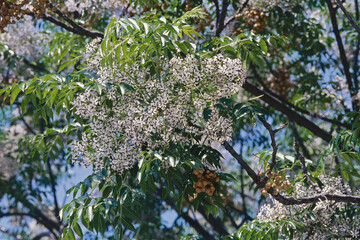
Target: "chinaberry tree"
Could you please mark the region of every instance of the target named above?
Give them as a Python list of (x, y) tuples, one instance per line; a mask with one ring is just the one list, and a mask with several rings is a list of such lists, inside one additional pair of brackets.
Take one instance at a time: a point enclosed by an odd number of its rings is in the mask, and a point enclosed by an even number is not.
[[(359, 9), (358, 1), (240, 0), (183, 1), (179, 0), (126, 1), (106, 0), (0, 0), (0, 42), (2, 117), (0, 128), (0, 197), (3, 204), (0, 210), (0, 232), (11, 239), (232, 239), (357, 239), (360, 233), (359, 156), (360, 113), (358, 67), (360, 47)], [(75, 163), (93, 168), (93, 173), (66, 191), (70, 201), (61, 204), (58, 192), (61, 182), (70, 177)], [(175, 220), (167, 225), (164, 213), (172, 212)]]

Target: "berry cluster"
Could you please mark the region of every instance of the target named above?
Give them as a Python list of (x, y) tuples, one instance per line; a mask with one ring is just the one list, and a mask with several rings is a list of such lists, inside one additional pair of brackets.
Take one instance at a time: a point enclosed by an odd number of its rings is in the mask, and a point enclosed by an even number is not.
[(225, 195), (222, 193), (219, 194), (222, 199), (223, 199), (224, 203), (224, 205), (227, 205), (229, 201), (230, 195), (230, 193), (228, 193)]
[[(211, 25), (211, 24), (213, 20), (211, 16), (205, 8), (203, 9), (206, 14), (206, 15), (205, 19), (195, 19), (195, 22), (194, 22), (197, 26), (194, 30), (198, 32), (202, 32), (203, 31), (205, 27), (210, 26), (211, 30), (214, 28), (214, 25)], [(189, 11), (193, 9), (194, 1), (185, 1), (185, 11)]]
[[(245, 24), (250, 28), (252, 28), (251, 32), (255, 34), (260, 32), (266, 27), (266, 23), (265, 20), (268, 16), (262, 11), (256, 8), (252, 8), (250, 11), (246, 11), (245, 14), (239, 14), (234, 17), (237, 19), (239, 19), (244, 18)], [(234, 31), (239, 31), (238, 29)]]
[[(154, 9), (157, 13), (163, 10), (166, 10), (170, 5), (167, 3), (162, 4), (160, 3), (156, 3), (156, 1), (153, 5), (153, 7), (147, 6), (145, 6), (141, 12), (140, 11), (139, 16), (141, 16), (147, 13), (152, 11)], [(129, 11), (128, 13), (130, 17), (137, 15), (137, 13), (133, 11)]]
[(11, 78), (7, 76), (5, 76), (2, 72), (0, 75), (1, 82), (0, 80), (0, 84), (1, 83), (4, 85), (10, 85), (14, 83), (17, 83), (18, 81), (19, 80), (15, 78)]
[(294, 86), (294, 82), (293, 84), (289, 79), (290, 78), (289, 71), (286, 67), (278, 67), (274, 72), (274, 73), (271, 79), (265, 83), (268, 87), (277, 92), (282, 96), (285, 97), (286, 95), (286, 90)]
[[(262, 195), (266, 196), (269, 190), (272, 189), (273, 189), (273, 195), (278, 195), (278, 191), (280, 191), (285, 190), (285, 191), (291, 187), (291, 183), (288, 181), (283, 180), (283, 177), (278, 175), (278, 174), (271, 172), (270, 173), (270, 168), (267, 168), (267, 173), (266, 175), (268, 179), (268, 181), (265, 185), (265, 186), (261, 191)], [(259, 172), (258, 176), (263, 177), (265, 174), (263, 172)]]
[[(0, 32), (4, 32), (5, 27), (10, 24), (14, 24), (16, 20), (20, 20), (27, 14), (32, 13), (38, 20), (45, 14), (47, 9), (51, 7), (51, 3), (47, 0), (16, 0), (12, 1), (4, 0), (0, 0)], [(51, 10), (55, 11), (56, 9), (55, 7)]]
[(237, 27), (239, 28), (235, 28), (234, 30), (230, 31), (236, 36), (242, 33), (243, 33), (243, 29), (241, 27)]
[[(213, 20), (210, 14), (207, 13), (206, 16), (206, 18), (201, 20), (197, 19), (195, 20), (195, 24), (197, 24), (197, 28), (196, 26), (195, 31), (200, 32), (201, 32), (205, 29), (204, 28), (211, 25), (211, 30), (214, 28), (214, 25), (212, 25), (211, 24)], [(206, 9), (205, 10), (206, 12)]]
[(193, 9), (194, 2), (192, 1), (187, 1), (189, 0), (185, 1), (185, 11), (189, 11)]
[(203, 170), (203, 169), (198, 171), (196, 170), (193, 171), (194, 175), (197, 177), (197, 181), (193, 186), (197, 194), (198, 193), (205, 192), (208, 196), (212, 196), (214, 193), (216, 189), (215, 188), (214, 183), (218, 183), (219, 181), (220, 180), (215, 171), (209, 170)]
[(278, 220), (279, 218), (283, 220), (284, 219), (286, 218), (286, 215), (281, 215), (281, 218), (279, 215), (275, 215), (275, 219)]

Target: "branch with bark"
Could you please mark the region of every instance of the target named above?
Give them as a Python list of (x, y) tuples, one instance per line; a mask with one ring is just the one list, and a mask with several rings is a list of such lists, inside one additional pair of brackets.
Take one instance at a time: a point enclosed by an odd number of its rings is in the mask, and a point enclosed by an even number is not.
[(321, 193), (322, 192), (319, 186), (316, 185), (311, 178), (308, 172), (308, 169), (307, 169), (305, 160), (301, 153), (300, 153), (298, 145), (296, 139), (294, 139), (294, 146), (296, 153), (296, 157), (300, 160), (302, 167), (303, 173), (307, 180), (315, 190), (319, 193)]
[(197, 210), (206, 220), (212, 227), (215, 231), (221, 235), (229, 235), (229, 233), (220, 219), (216, 217), (212, 214), (206, 214), (205, 210), (202, 205), (199, 205), (198, 209)]
[[(358, 65), (358, 60), (360, 49), (360, 33), (357, 37), (356, 46), (356, 48), (354, 52), (354, 58), (353, 56), (354, 61), (353, 66), (353, 78), (355, 85), (355, 91), (358, 92), (359, 92), (359, 88), (358, 73), (359, 66)], [(360, 18), (358, 0), (355, 0), (355, 13), (356, 21), (358, 22)]]
[(264, 95), (260, 98), (262, 100), (271, 106), (284, 114), (299, 125), (305, 127), (317, 136), (321, 138), (327, 142), (331, 142), (330, 141), (332, 138), (331, 134), (325, 131), (303, 116), (299, 114), (285, 105), (279, 100), (275, 98), (268, 93), (258, 88), (254, 85), (250, 83), (246, 80), (242, 87), (247, 91), (252, 94), (256, 96)]
[(197, 220), (189, 216), (188, 212), (178, 212), (178, 211), (175, 205), (171, 200), (170, 198), (166, 198), (165, 200), (166, 204), (167, 204), (175, 210), (185, 221), (201, 235), (206, 239), (213, 240), (215, 240), (215, 237), (210, 234)]
[(219, 37), (225, 26), (224, 24), (226, 15), (228, 10), (229, 2), (228, 0), (223, 0), (221, 8), (221, 11), (219, 17), (216, 19), (218, 19), (217, 23), (215, 36), (218, 37)]
[(267, 87), (264, 82), (263, 82), (261, 77), (257, 71), (254, 65), (250, 64), (251, 69), (254, 74), (256, 80), (260, 83), (263, 88), (263, 91), (268, 93), (272, 96), (277, 99), (281, 102), (286, 105), (290, 108), (314, 118), (323, 120), (327, 122), (331, 123), (340, 127), (343, 127), (347, 129), (351, 129), (351, 125), (346, 123), (341, 122), (333, 119), (328, 118), (317, 113), (312, 113), (293, 104), (288, 101), (283, 97), (277, 94)]
[[(333, 29), (333, 32), (335, 36), (339, 51), (341, 61), (343, 66), (343, 70), (345, 75), (350, 94), (352, 98), (353, 99), (356, 94), (354, 90), (354, 89), (351, 77), (349, 63), (346, 55), (345, 50), (340, 33), (337, 21), (336, 14), (336, 10), (337, 9), (333, 8), (331, 0), (326, 0), (326, 3), (328, 8)], [(352, 105), (354, 110), (358, 110), (357, 101), (352, 99)]]
[(305, 157), (309, 159), (311, 158), (309, 153), (306, 147), (297, 130), (295, 125), (291, 119), (289, 122), (296, 142), (299, 143), (300, 146), (302, 150)]
[(15, 238), (17, 240), (24, 240), (24, 238), (20, 235), (16, 233), (12, 232), (4, 227), (0, 227), (0, 232), (1, 232), (9, 236), (10, 237)]
[(270, 135), (271, 141), (271, 145), (273, 149), (272, 156), (272, 161), (270, 165), (270, 169), (269, 169), (268, 173), (271, 173), (274, 168), (276, 164), (276, 157), (278, 149), (277, 146), (275, 138), (275, 134), (279, 131), (287, 126), (287, 124), (284, 124), (273, 130), (270, 124), (264, 120), (261, 116), (258, 116), (259, 120), (263, 123), (264, 127), (266, 128)]
[(235, 14), (228, 19), (224, 24), (224, 29), (233, 21), (236, 19), (236, 15), (240, 14), (246, 7), (248, 4), (249, 0), (246, 0), (241, 7), (237, 10)]
[[(324, 192), (314, 196), (301, 198), (285, 197), (278, 193), (274, 194), (275, 189), (271, 188), (268, 191), (273, 197), (281, 203), (285, 205), (294, 205), (303, 204), (316, 203), (321, 201), (330, 200), (337, 202), (344, 202), (360, 204), (360, 196), (355, 196), (340, 194), (333, 194)], [(261, 179), (255, 172), (242, 158), (234, 149), (228, 142), (224, 142), (223, 145), (228, 152), (233, 156), (244, 169), (258, 187), (259, 188), (263, 188), (267, 182), (267, 178)], [(274, 135), (275, 131), (277, 132), (284, 127), (281, 126), (275, 130), (274, 129), (270, 135)], [(269, 131), (269, 125), (271, 130), (272, 129), (270, 125), (266, 121), (265, 126)], [(272, 143), (273, 151), (276, 149), (276, 142)], [(306, 165), (305, 168), (303, 166), (303, 171), (307, 174)], [(303, 158), (303, 163), (305, 164), (305, 160)], [(298, 156), (300, 158), (300, 152)]]
[(359, 35), (360, 33), (360, 29), (359, 27), (350, 14), (345, 8), (340, 0), (336, 0), (338, 7), (342, 10), (349, 21), (350, 23), (358, 33)]
[[(33, 206), (33, 211), (29, 212), (30, 213), (18, 212), (8, 212), (4, 213), (0, 211), (0, 218), (7, 217), (18, 216), (22, 216), (29, 217), (35, 220), (42, 225), (48, 229), (53, 235), (53, 236), (57, 238), (58, 236), (58, 234), (54, 231), (58, 231), (60, 230), (60, 226), (57, 224), (53, 222), (54, 221), (44, 215), (41, 211), (34, 207)], [(29, 205), (27, 204), (26, 204), (27, 206)]]
[[(96, 31), (91, 31), (84, 28), (77, 24), (72, 20), (68, 17), (63, 14), (58, 10), (56, 10), (55, 13), (65, 20), (68, 24), (57, 19), (51, 16), (46, 14), (42, 16), (42, 20), (43, 19), (52, 23), (68, 31), (78, 35), (89, 37), (93, 39), (98, 38), (103, 38), (104, 34), (100, 32)], [(30, 16), (35, 17), (35, 14), (30, 12), (30, 13), (27, 14)], [(69, 27), (68, 23), (69, 24), (71, 25)]]

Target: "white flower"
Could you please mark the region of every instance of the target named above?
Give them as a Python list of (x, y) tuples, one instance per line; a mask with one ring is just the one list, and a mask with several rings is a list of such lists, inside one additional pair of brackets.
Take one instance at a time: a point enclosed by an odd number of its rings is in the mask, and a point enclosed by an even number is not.
[[(89, 132), (83, 135), (81, 141), (75, 142), (73, 148), (74, 160), (83, 159), (85, 166), (94, 163), (97, 169), (101, 169), (108, 159), (112, 168), (119, 172), (132, 167), (137, 160), (140, 152), (144, 149), (160, 152), (172, 142), (191, 143), (194, 139), (188, 136), (203, 135), (204, 145), (216, 141), (221, 143), (231, 138), (232, 134), (232, 121), (220, 115), (214, 106), (220, 98), (232, 96), (238, 92), (245, 79), (245, 74), (243, 65), (239, 59), (231, 59), (218, 55), (212, 58), (199, 60), (190, 55), (185, 58), (174, 58), (168, 62), (164, 62), (160, 76), (154, 76), (150, 74), (150, 70), (137, 63), (132, 66), (127, 66), (122, 70), (118, 69), (102, 68), (98, 65), (100, 59), (95, 56), (90, 64), (98, 69), (97, 74), (99, 78), (94, 81), (101, 85), (106, 85), (101, 96), (94, 90), (88, 90), (78, 96), (73, 103), (79, 116), (90, 119)], [(202, 115), (205, 108), (209, 108), (211, 112), (210, 119), (206, 122)], [(124, 90), (124, 84), (132, 87), (132, 91)]]
[[(260, 222), (276, 221), (282, 214), (287, 218), (302, 222), (308, 229), (312, 228), (311, 235), (307, 236), (307, 239), (329, 239), (335, 233), (341, 237), (349, 237), (349, 233), (353, 236), (358, 236), (360, 229), (360, 218), (358, 217), (351, 219), (335, 214), (337, 209), (342, 210), (345, 208), (346, 204), (341, 202), (336, 202), (328, 200), (317, 202), (314, 207), (310, 204), (306, 204), (286, 206), (271, 198), (271, 203), (262, 205), (257, 217)], [(338, 194), (343, 194), (350, 195), (352, 192), (350, 188), (347, 184), (343, 183), (341, 178), (329, 177), (320, 174), (319, 178), (324, 185), (322, 189), (323, 193)], [(294, 185), (293, 193), (290, 197), (299, 198), (309, 197), (318, 195), (317, 191), (311, 187), (306, 187), (300, 181)], [(306, 214), (306, 210), (311, 207), (313, 207), (311, 211), (313, 218)], [(296, 235), (295, 239), (302, 239), (300, 235)]]

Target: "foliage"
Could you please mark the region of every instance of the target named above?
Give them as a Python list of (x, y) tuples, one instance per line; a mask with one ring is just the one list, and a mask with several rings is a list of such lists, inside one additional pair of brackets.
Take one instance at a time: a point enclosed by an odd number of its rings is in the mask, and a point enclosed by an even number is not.
[[(359, 34), (341, 8), (340, 1), (255, 0), (247, 1), (134, 1), (94, 0), (88, 1), (60, 0), (55, 2), (31, 1), (41, 10), (16, 18), (17, 1), (6, 1), (7, 15), (5, 33), (0, 33), (0, 94), (2, 105), (0, 124), (0, 200), (5, 204), (0, 210), (0, 224), (12, 221), (17, 227), (5, 225), (0, 230), (9, 239), (114, 239), (293, 239), (357, 238), (360, 233), (359, 190), (360, 184), (360, 119), (358, 66), (359, 60)], [(71, 178), (78, 162), (94, 169), (93, 173), (66, 191), (67, 199), (63, 204), (58, 191), (63, 182)], [(356, 1), (343, 4), (355, 22), (359, 22), (359, 9)], [(32, 221), (39, 223), (35, 229)]]

